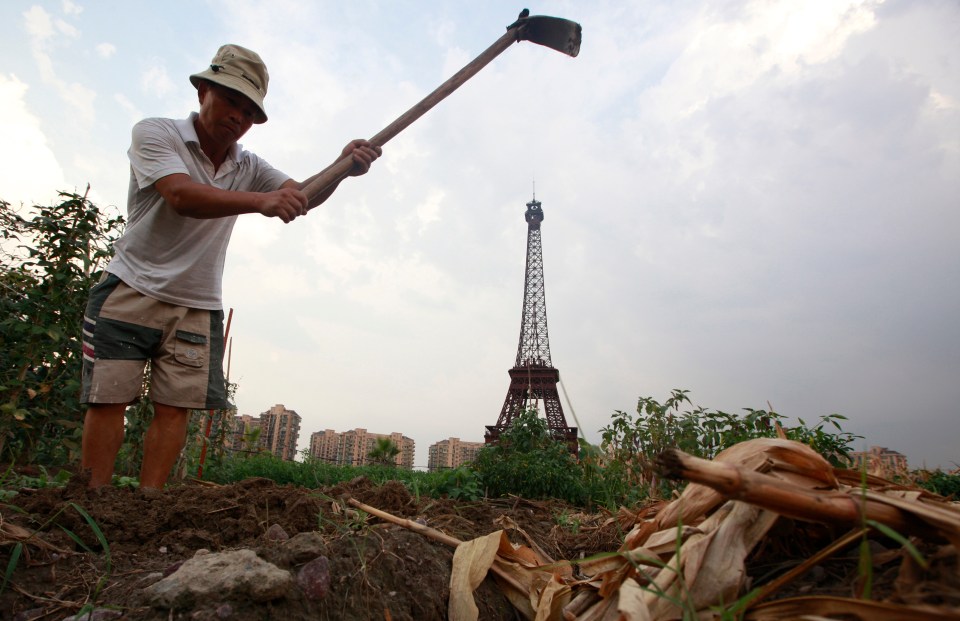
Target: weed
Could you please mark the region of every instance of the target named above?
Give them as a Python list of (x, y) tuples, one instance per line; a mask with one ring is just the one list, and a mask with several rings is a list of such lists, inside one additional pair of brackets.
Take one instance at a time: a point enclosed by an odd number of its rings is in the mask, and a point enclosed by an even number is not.
[(4, 574), (2, 585), (0, 585), (0, 594), (3, 593), (18, 564), (23, 548), (23, 542), (18, 542), (13, 549)]
[(555, 523), (565, 530), (566, 530), (574, 534), (578, 534), (582, 525), (580, 514), (573, 514), (565, 510), (554, 514), (554, 519)]

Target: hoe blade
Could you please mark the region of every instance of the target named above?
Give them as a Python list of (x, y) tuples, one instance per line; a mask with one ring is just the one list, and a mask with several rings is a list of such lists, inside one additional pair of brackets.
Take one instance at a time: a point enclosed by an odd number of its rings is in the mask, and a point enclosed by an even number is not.
[(566, 19), (548, 16), (531, 16), (521, 20), (518, 35), (519, 40), (525, 40), (542, 45), (574, 57), (578, 55), (580, 47), (582, 30), (580, 24)]

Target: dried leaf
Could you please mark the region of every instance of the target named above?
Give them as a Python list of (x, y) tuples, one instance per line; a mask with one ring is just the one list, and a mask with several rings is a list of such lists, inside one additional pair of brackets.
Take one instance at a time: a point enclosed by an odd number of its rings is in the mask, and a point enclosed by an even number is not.
[(624, 621), (651, 621), (652, 617), (648, 608), (644, 601), (644, 592), (638, 583), (631, 578), (627, 578), (621, 586), (617, 607)]
[(479, 612), (473, 597), (473, 592), (483, 580), (490, 568), (501, 544), (504, 531), (496, 531), (486, 536), (459, 544), (454, 553), (450, 583), (450, 596), (448, 610), (448, 618), (452, 621), (477, 621)]
[(535, 621), (550, 621), (562, 619), (562, 609), (571, 601), (571, 588), (564, 583), (558, 576), (552, 575), (549, 581), (544, 585), (540, 591), (540, 597), (535, 618)]
[(929, 608), (903, 605), (865, 600), (823, 596), (811, 596), (780, 600), (757, 606), (747, 612), (744, 618), (748, 621), (777, 621), (793, 619), (813, 618), (816, 614), (834, 619), (841, 615), (851, 616), (862, 621), (901, 621), (905, 620), (956, 621), (959, 616), (955, 613)]

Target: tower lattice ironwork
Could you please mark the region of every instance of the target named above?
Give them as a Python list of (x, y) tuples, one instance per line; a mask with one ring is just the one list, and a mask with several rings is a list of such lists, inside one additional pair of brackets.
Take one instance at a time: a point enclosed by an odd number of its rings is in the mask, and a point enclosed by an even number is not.
[(486, 427), (485, 442), (494, 443), (520, 413), (542, 402), (549, 430), (556, 439), (566, 443), (573, 453), (577, 453), (577, 429), (567, 425), (558, 393), (559, 371), (552, 364), (549, 343), (542, 255), (541, 224), (544, 218), (541, 202), (534, 197), (526, 205), (525, 219), (528, 225), (526, 267), (521, 328), (515, 366), (509, 370), (510, 383), (504, 403), (496, 425)]

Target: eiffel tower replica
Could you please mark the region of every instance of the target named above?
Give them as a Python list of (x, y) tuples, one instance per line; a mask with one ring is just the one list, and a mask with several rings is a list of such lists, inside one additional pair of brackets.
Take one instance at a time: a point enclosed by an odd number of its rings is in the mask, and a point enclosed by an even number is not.
[(577, 428), (568, 426), (564, 416), (557, 388), (560, 377), (558, 370), (552, 365), (548, 337), (541, 236), (541, 224), (544, 218), (541, 201), (537, 201), (534, 194), (532, 201), (526, 203), (525, 219), (528, 225), (526, 266), (522, 318), (518, 349), (514, 367), (509, 370), (510, 385), (496, 425), (486, 427), (485, 440), (487, 444), (495, 443), (503, 431), (509, 428), (515, 418), (528, 409), (537, 407), (537, 402), (542, 402), (549, 430), (557, 440), (566, 444), (574, 455), (578, 453)]

